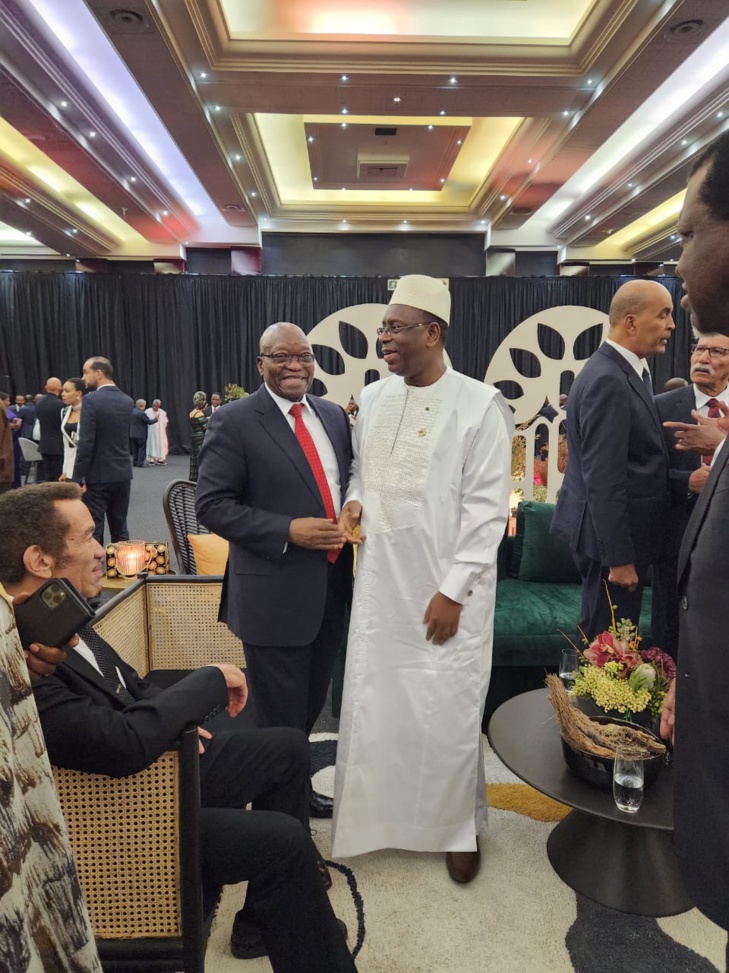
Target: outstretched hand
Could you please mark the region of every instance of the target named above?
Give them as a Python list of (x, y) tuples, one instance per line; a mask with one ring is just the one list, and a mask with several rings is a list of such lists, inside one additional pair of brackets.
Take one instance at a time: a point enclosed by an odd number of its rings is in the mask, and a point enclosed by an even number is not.
[(688, 451), (706, 455), (712, 454), (722, 443), (724, 439), (729, 433), (729, 409), (723, 402), (719, 402), (718, 406), (723, 415), (719, 418), (710, 418), (701, 416), (696, 410), (692, 410), (691, 416), (696, 420), (695, 424), (673, 421), (667, 421), (663, 423), (664, 428), (673, 429), (677, 451)]

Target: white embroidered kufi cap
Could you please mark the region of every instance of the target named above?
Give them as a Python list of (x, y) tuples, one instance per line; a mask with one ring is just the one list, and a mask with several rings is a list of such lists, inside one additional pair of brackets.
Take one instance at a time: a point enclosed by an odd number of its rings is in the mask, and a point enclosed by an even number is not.
[(451, 300), (448, 288), (441, 280), (423, 275), (408, 275), (400, 278), (392, 295), (390, 303), (409, 306), (432, 314), (449, 324)]

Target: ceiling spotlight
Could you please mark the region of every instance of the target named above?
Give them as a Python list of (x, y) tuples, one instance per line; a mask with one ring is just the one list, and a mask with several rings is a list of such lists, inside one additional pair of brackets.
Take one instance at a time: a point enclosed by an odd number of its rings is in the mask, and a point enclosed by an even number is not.
[(588, 79), (587, 82), (588, 85), (592, 85), (593, 84), (593, 80), (592, 79)]
[(449, 80), (450, 85), (451, 84), (455, 84), (457, 83), (457, 79), (455, 76), (451, 76)]
[(565, 110), (562, 112), (563, 116), (567, 117), (570, 114), (568, 110)]
[(342, 224), (347, 225), (348, 221), (345, 219), (343, 219), (342, 222)]
[(628, 183), (627, 184), (627, 188), (633, 188), (634, 184), (635, 183), (630, 182)]
[(393, 98), (393, 102), (395, 103), (399, 103), (401, 102), (401, 98), (398, 96), (397, 96)]
[(717, 112), (717, 118), (722, 118), (724, 114), (723, 111), (721, 111)]
[(440, 178), (440, 183), (443, 184), (445, 183), (445, 178)]
[(202, 71), (201, 73), (200, 71), (200, 78), (203, 79), (207, 78), (208, 76), (207, 72)]
[(486, 224), (486, 220), (480, 220), (480, 225), (484, 225)]
[(349, 80), (348, 75), (347, 76), (346, 74), (341, 76), (341, 81), (345, 82)]
[(592, 216), (588, 215), (586, 215), (584, 219), (587, 221), (591, 221), (592, 220)]
[(685, 146), (686, 145), (688, 144), (688, 140), (686, 139), (682, 139), (681, 144)]
[(344, 106), (341, 110), (341, 114), (345, 114), (345, 115), (349, 113), (347, 108), (345, 107)]
[(446, 111), (444, 110), (440, 110), (439, 114), (442, 116), (444, 116), (446, 115)]
[(677, 240), (678, 238), (678, 234), (675, 233), (671, 235), (670, 239), (673, 240)]
[(163, 210), (162, 212), (162, 216), (169, 216), (169, 211), (167, 210)]
[(308, 143), (313, 143), (315, 140), (314, 136), (309, 135), (307, 139)]
[(257, 192), (258, 191), (251, 191), (250, 194), (251, 197), (255, 197), (258, 195)]
[(434, 128), (433, 124), (430, 124), (427, 126), (428, 130), (433, 130)]
[(528, 164), (531, 165), (533, 161), (532, 159), (528, 159)]
[(313, 182), (317, 182), (318, 181), (318, 177), (316, 176), (313, 177)]
[(413, 191), (413, 187), (409, 187), (409, 191)]
[(458, 140), (457, 141), (457, 145), (462, 145), (462, 140), (460, 139)]
[(132, 182), (133, 183), (137, 181), (137, 177), (133, 176), (130, 177), (130, 182)]
[(500, 194), (499, 199), (503, 201), (505, 201), (507, 198), (508, 197), (504, 194)]
[(32, 237), (32, 231), (25, 231), (26, 235), (30, 237), (31, 235)]
[(219, 105), (214, 105), (213, 108), (214, 111), (218, 112), (221, 110), (221, 106)]
[(342, 187), (341, 190), (342, 191), (346, 191), (346, 187)]
[(68, 107), (68, 103), (66, 100), (62, 100), (60, 103), (60, 107), (63, 108), (64, 108)]
[(93, 130), (88, 133), (90, 138), (95, 138), (97, 133)]
[(22, 201), (27, 205), (30, 204), (32, 202), (31, 198), (27, 197)]
[(70, 232), (75, 235), (76, 233), (77, 235), (78, 231), (76, 228), (72, 228)]
[(235, 154), (234, 155), (234, 161), (240, 161), (243, 159), (242, 158), (241, 154), (237, 153)]
[(408, 221), (407, 220), (403, 220), (403, 225), (408, 225)]
[(341, 128), (345, 129), (348, 127), (348, 123), (344, 122), (342, 123), (341, 124)]

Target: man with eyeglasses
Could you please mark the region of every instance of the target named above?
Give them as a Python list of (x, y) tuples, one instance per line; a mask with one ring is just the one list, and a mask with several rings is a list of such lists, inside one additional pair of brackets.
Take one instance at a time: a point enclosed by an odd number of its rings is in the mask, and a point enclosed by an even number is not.
[[(335, 659), (344, 637), (345, 608), (351, 596), (352, 550), (337, 522), (349, 476), (351, 445), (349, 421), (342, 407), (308, 394), (314, 380), (315, 360), (307, 335), (293, 323), (276, 323), (261, 336), (257, 366), (263, 382), (258, 391), (219, 410), (209, 425), (201, 455), (197, 491), (197, 516), (206, 527), (231, 542), (219, 617), (243, 642), (252, 703), (260, 726), (292, 726), (309, 734), (325, 702)], [(331, 817), (332, 799), (312, 791), (310, 814), (316, 817)]]
[[(360, 543), (347, 657), (335, 783), (334, 855), (353, 856), (385, 847), (445, 853), (449, 877), (460, 883), (472, 882), (480, 867), (478, 836), (486, 816), (480, 721), (490, 676), (497, 552), (508, 513), (513, 418), (498, 390), (447, 368), (444, 351), (450, 313), (450, 292), (440, 280), (411, 274), (398, 282), (378, 333), (384, 360), (392, 376), (364, 388), (355, 430), (352, 476), (341, 521), (349, 540)], [(362, 537), (354, 536), (361, 519)]]
[(665, 546), (653, 569), (652, 642), (676, 659), (678, 650), (679, 605), (676, 594), (678, 557), (683, 535), (699, 494), (709, 474), (714, 452), (725, 438), (715, 423), (720, 416), (719, 402), (729, 403), (729, 337), (716, 333), (705, 333), (692, 348), (690, 375), (692, 385), (657, 395), (654, 401), (665, 431), (664, 436), (668, 450), (670, 487), (668, 515), (666, 519)]

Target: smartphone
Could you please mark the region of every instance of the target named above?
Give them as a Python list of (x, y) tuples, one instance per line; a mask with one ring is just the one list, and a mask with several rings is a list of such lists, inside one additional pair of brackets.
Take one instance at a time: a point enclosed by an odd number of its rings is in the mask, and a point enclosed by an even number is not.
[(15, 619), (23, 648), (27, 649), (32, 643), (39, 643), (51, 647), (62, 647), (68, 644), (69, 639), (95, 616), (95, 611), (66, 578), (52, 578), (36, 591), (23, 603), (14, 607)]

